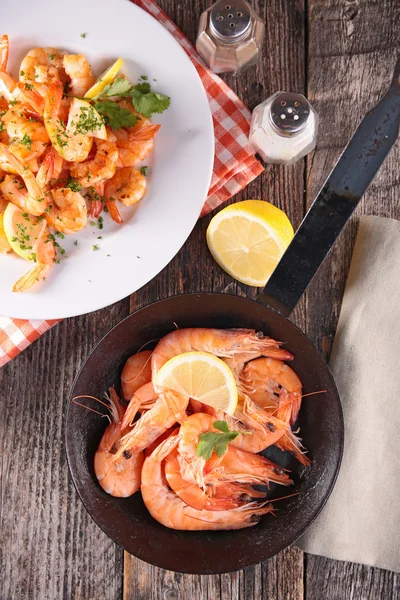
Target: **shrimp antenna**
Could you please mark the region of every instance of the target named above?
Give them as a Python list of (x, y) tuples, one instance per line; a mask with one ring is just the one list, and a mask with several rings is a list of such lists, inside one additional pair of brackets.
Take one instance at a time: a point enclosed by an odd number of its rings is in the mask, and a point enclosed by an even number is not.
[(318, 394), (327, 393), (327, 390), (321, 390), (319, 391), (312, 392), (305, 394), (304, 394), (300, 397), (304, 398), (308, 396), (310, 396)]
[(92, 399), (98, 402), (104, 406), (108, 409), (109, 411), (110, 407), (109, 405), (98, 398), (93, 396), (84, 394), (85, 395), (79, 395), (72, 398), (72, 402), (77, 405), (97, 414), (108, 419), (111, 423), (110, 415), (102, 413), (84, 404), (77, 401), (79, 399), (83, 398)]

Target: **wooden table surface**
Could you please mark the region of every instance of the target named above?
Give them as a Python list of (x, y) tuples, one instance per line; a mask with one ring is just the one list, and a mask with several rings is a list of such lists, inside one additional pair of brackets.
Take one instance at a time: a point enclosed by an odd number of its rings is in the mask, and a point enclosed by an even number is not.
[[(189, 291), (223, 291), (255, 298), (257, 291), (232, 281), (213, 261), (204, 242), (209, 217), (199, 221), (186, 244), (170, 264), (142, 290), (107, 309), (62, 322), (0, 371), (1, 419), (0, 423), (1, 517), (0, 542), (0, 600), (80, 599), (85, 600), (245, 600), (384, 600), (400, 598), (400, 574), (304, 554), (292, 547), (270, 560), (240, 572), (218, 576), (194, 576), (177, 574), (152, 567), (123, 552), (91, 520), (76, 494), (66, 465), (64, 427), (69, 392), (76, 372), (97, 340), (129, 312), (157, 299)], [(278, 89), (305, 92), (321, 117), (317, 151), (292, 167), (267, 166), (265, 172), (234, 199), (265, 198), (285, 210), (296, 227), (362, 116), (386, 90), (400, 45), (400, 0), (256, 0), (253, 4), (267, 25), (262, 59), (257, 66), (238, 76), (224, 78), (251, 109)], [(329, 357), (360, 213), (400, 218), (399, 146), (393, 149), (353, 218), (292, 316), (325, 356)], [(163, 0), (158, 3), (193, 42), (200, 14), (210, 3), (203, 0)]]

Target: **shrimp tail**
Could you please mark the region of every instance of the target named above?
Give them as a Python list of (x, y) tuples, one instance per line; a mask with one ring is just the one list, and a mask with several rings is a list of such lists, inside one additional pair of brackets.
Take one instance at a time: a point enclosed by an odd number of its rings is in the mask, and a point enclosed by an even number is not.
[(122, 430), (133, 425), (133, 422), (139, 409), (140, 405), (140, 399), (136, 398), (135, 394), (130, 401), (127, 408), (122, 421), (121, 426)]
[(306, 451), (299, 438), (295, 434), (292, 430), (288, 429), (284, 436), (274, 444), (281, 450), (284, 451), (289, 451), (300, 463), (306, 467), (311, 465), (311, 460), (305, 455)]
[(26, 101), (36, 112), (39, 116), (43, 116), (45, 104), (45, 100), (36, 90), (32, 89), (28, 89), (27, 84), (22, 82), (18, 82), (17, 86), (21, 94)]
[(14, 285), (12, 289), (13, 292), (22, 292), (27, 290), (31, 287), (38, 281), (43, 280), (51, 265), (47, 264), (39, 264), (19, 279)]
[(0, 71), (5, 72), (7, 68), (8, 59), (9, 51), (9, 39), (7, 34), (3, 34), (0, 38)]
[(119, 224), (123, 224), (123, 220), (115, 201), (111, 199), (107, 199), (105, 203), (108, 211), (113, 221), (114, 221)]

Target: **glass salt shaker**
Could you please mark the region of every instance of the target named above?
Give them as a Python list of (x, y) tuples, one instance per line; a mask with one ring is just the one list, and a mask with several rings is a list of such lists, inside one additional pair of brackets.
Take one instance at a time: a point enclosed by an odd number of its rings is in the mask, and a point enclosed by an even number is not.
[(264, 24), (247, 1), (243, 0), (220, 0), (202, 13), (200, 20), (196, 47), (199, 53), (214, 73), (230, 72), (235, 73), (256, 63), (260, 52), (264, 34)]
[(252, 115), (249, 140), (254, 149), (258, 152), (265, 162), (288, 165), (292, 164), (313, 150), (316, 144), (318, 124), (318, 115), (305, 97), (299, 93), (277, 92), (255, 108)]

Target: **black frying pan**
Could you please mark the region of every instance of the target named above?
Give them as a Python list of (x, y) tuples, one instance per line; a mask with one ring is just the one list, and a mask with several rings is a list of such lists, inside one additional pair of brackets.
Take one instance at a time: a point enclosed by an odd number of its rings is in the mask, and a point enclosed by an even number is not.
[[(307, 337), (287, 318), (311, 280), (398, 136), (400, 117), (400, 61), (398, 61), (392, 85), (383, 100), (365, 117), (301, 225), (288, 249), (257, 302), (231, 295), (211, 293), (181, 295), (154, 303), (130, 315), (107, 334), (94, 349), (84, 364), (73, 386), (72, 397), (87, 393), (100, 397), (109, 386), (118, 383), (122, 367), (126, 359), (148, 341), (160, 338), (175, 328), (174, 323), (181, 327), (245, 327), (263, 331), (271, 337), (287, 342), (285, 347), (294, 354), (293, 367), (303, 382), (305, 394), (319, 390), (327, 390), (324, 394), (304, 399), (298, 423), (312, 462), (311, 468), (303, 469), (291, 456), (276, 449), (267, 451), (266, 455), (291, 469), (298, 495), (275, 504), (279, 510), (275, 518), (267, 514), (256, 527), (235, 531), (205, 532), (183, 532), (167, 529), (152, 518), (145, 507), (139, 492), (129, 499), (116, 499), (106, 494), (97, 483), (93, 468), (93, 457), (106, 424), (105, 420), (70, 402), (67, 420), (66, 439), (68, 462), (76, 488), (88, 511), (96, 522), (114, 541), (139, 558), (160, 567), (187, 573), (219, 573), (237, 570), (270, 557), (294, 542), (306, 529), (322, 509), (332, 490), (339, 470), (343, 446), (343, 418), (338, 392), (328, 367)], [(289, 492), (287, 488), (271, 491), (275, 497)]]

